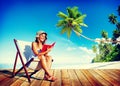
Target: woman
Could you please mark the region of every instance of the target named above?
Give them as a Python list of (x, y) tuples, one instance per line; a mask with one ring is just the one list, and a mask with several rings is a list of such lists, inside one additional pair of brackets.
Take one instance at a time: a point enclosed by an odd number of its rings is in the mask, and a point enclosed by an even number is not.
[(45, 72), (44, 79), (52, 81), (56, 81), (54, 80), (58, 79), (50, 74), (50, 70), (52, 62), (52, 58), (47, 54), (51, 51), (52, 48), (48, 48), (46, 51), (42, 52), (41, 51), (42, 48), (44, 44), (47, 39), (47, 33), (43, 31), (39, 31), (38, 33), (37, 31), (36, 38), (35, 42), (32, 43), (32, 48), (33, 52), (35, 55), (36, 56), (40, 59), (40, 63)]

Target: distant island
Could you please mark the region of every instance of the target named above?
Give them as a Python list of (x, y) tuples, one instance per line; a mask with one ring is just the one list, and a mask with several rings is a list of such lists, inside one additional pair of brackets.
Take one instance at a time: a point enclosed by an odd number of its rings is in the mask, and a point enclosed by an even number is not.
[(118, 17), (120, 17), (120, 6), (118, 6), (117, 13), (118, 11), (118, 16), (114, 15), (113, 13), (108, 16), (109, 22), (117, 27), (113, 30), (112, 39), (111, 37), (112, 41), (110, 42), (103, 42), (109, 40), (108, 33), (104, 30), (102, 30), (101, 35), (104, 40), (100, 42), (97, 46), (95, 44), (92, 48), (94, 53), (96, 53), (96, 57), (92, 60), (92, 64), (94, 62), (105, 62), (116, 61), (120, 61), (120, 22), (118, 21)]

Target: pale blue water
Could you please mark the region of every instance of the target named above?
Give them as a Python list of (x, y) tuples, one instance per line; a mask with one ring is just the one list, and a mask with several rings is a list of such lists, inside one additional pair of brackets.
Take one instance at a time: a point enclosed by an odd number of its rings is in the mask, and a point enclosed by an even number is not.
[(92, 63), (70, 63), (72, 64), (68, 63), (70, 64), (54, 64), (53, 63), (52, 68), (58, 68), (56, 69), (61, 68), (59, 69), (64, 68), (69, 68), (67, 69), (72, 68), (79, 68), (83, 65), (88, 64), (88, 65)]
[[(91, 64), (89, 63), (78, 63), (64, 64), (54, 64), (53, 62), (52, 67), (53, 68), (74, 68), (79, 67), (85, 64)], [(0, 69), (13, 69), (14, 64), (0, 64)], [(15, 68), (19, 68), (23, 65), (20, 64), (17, 64), (17, 67)]]
[[(0, 64), (0, 69), (13, 69), (14, 64)], [(20, 68), (21, 65), (19, 63), (16, 67), (16, 68)]]

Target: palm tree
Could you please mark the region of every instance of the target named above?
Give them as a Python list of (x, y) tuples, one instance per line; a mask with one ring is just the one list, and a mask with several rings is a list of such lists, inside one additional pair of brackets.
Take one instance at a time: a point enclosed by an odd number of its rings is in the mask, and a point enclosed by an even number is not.
[(104, 30), (102, 30), (101, 34), (103, 38), (105, 38), (107, 41), (108, 37), (108, 33)]
[(93, 45), (92, 47), (92, 51), (95, 53), (97, 53), (97, 49), (96, 45)]
[(119, 4), (117, 11), (118, 11), (118, 15), (120, 16), (120, 6)]
[(118, 17), (113, 14), (110, 14), (108, 18), (109, 18), (109, 22), (111, 22), (113, 24), (117, 24), (118, 23), (116, 18)]
[(87, 27), (87, 25), (83, 22), (85, 21), (83, 21), (86, 16), (86, 14), (81, 14), (78, 10), (78, 6), (77, 8), (76, 6), (72, 8), (68, 7), (67, 10), (67, 15), (62, 12), (59, 12), (58, 15), (61, 19), (62, 17), (62, 19), (58, 21), (57, 26), (57, 27), (61, 27), (62, 29), (61, 30), (61, 34), (65, 33), (66, 32), (67, 33), (67, 37), (70, 38), (71, 32), (73, 31), (78, 35), (82, 33), (81, 25), (82, 26)]

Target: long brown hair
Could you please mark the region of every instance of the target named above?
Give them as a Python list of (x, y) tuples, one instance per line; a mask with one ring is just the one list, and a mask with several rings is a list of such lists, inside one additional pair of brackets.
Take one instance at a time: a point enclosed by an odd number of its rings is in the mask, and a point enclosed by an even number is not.
[[(41, 33), (44, 34), (45, 34), (45, 39), (42, 43), (42, 44), (46, 44), (45, 43), (47, 39), (47, 34), (45, 33)], [(37, 42), (38, 44), (39, 40), (38, 42), (39, 38), (40, 37), (36, 37), (35, 42)], [(41, 34), (40, 33), (40, 35), (41, 35)]]

